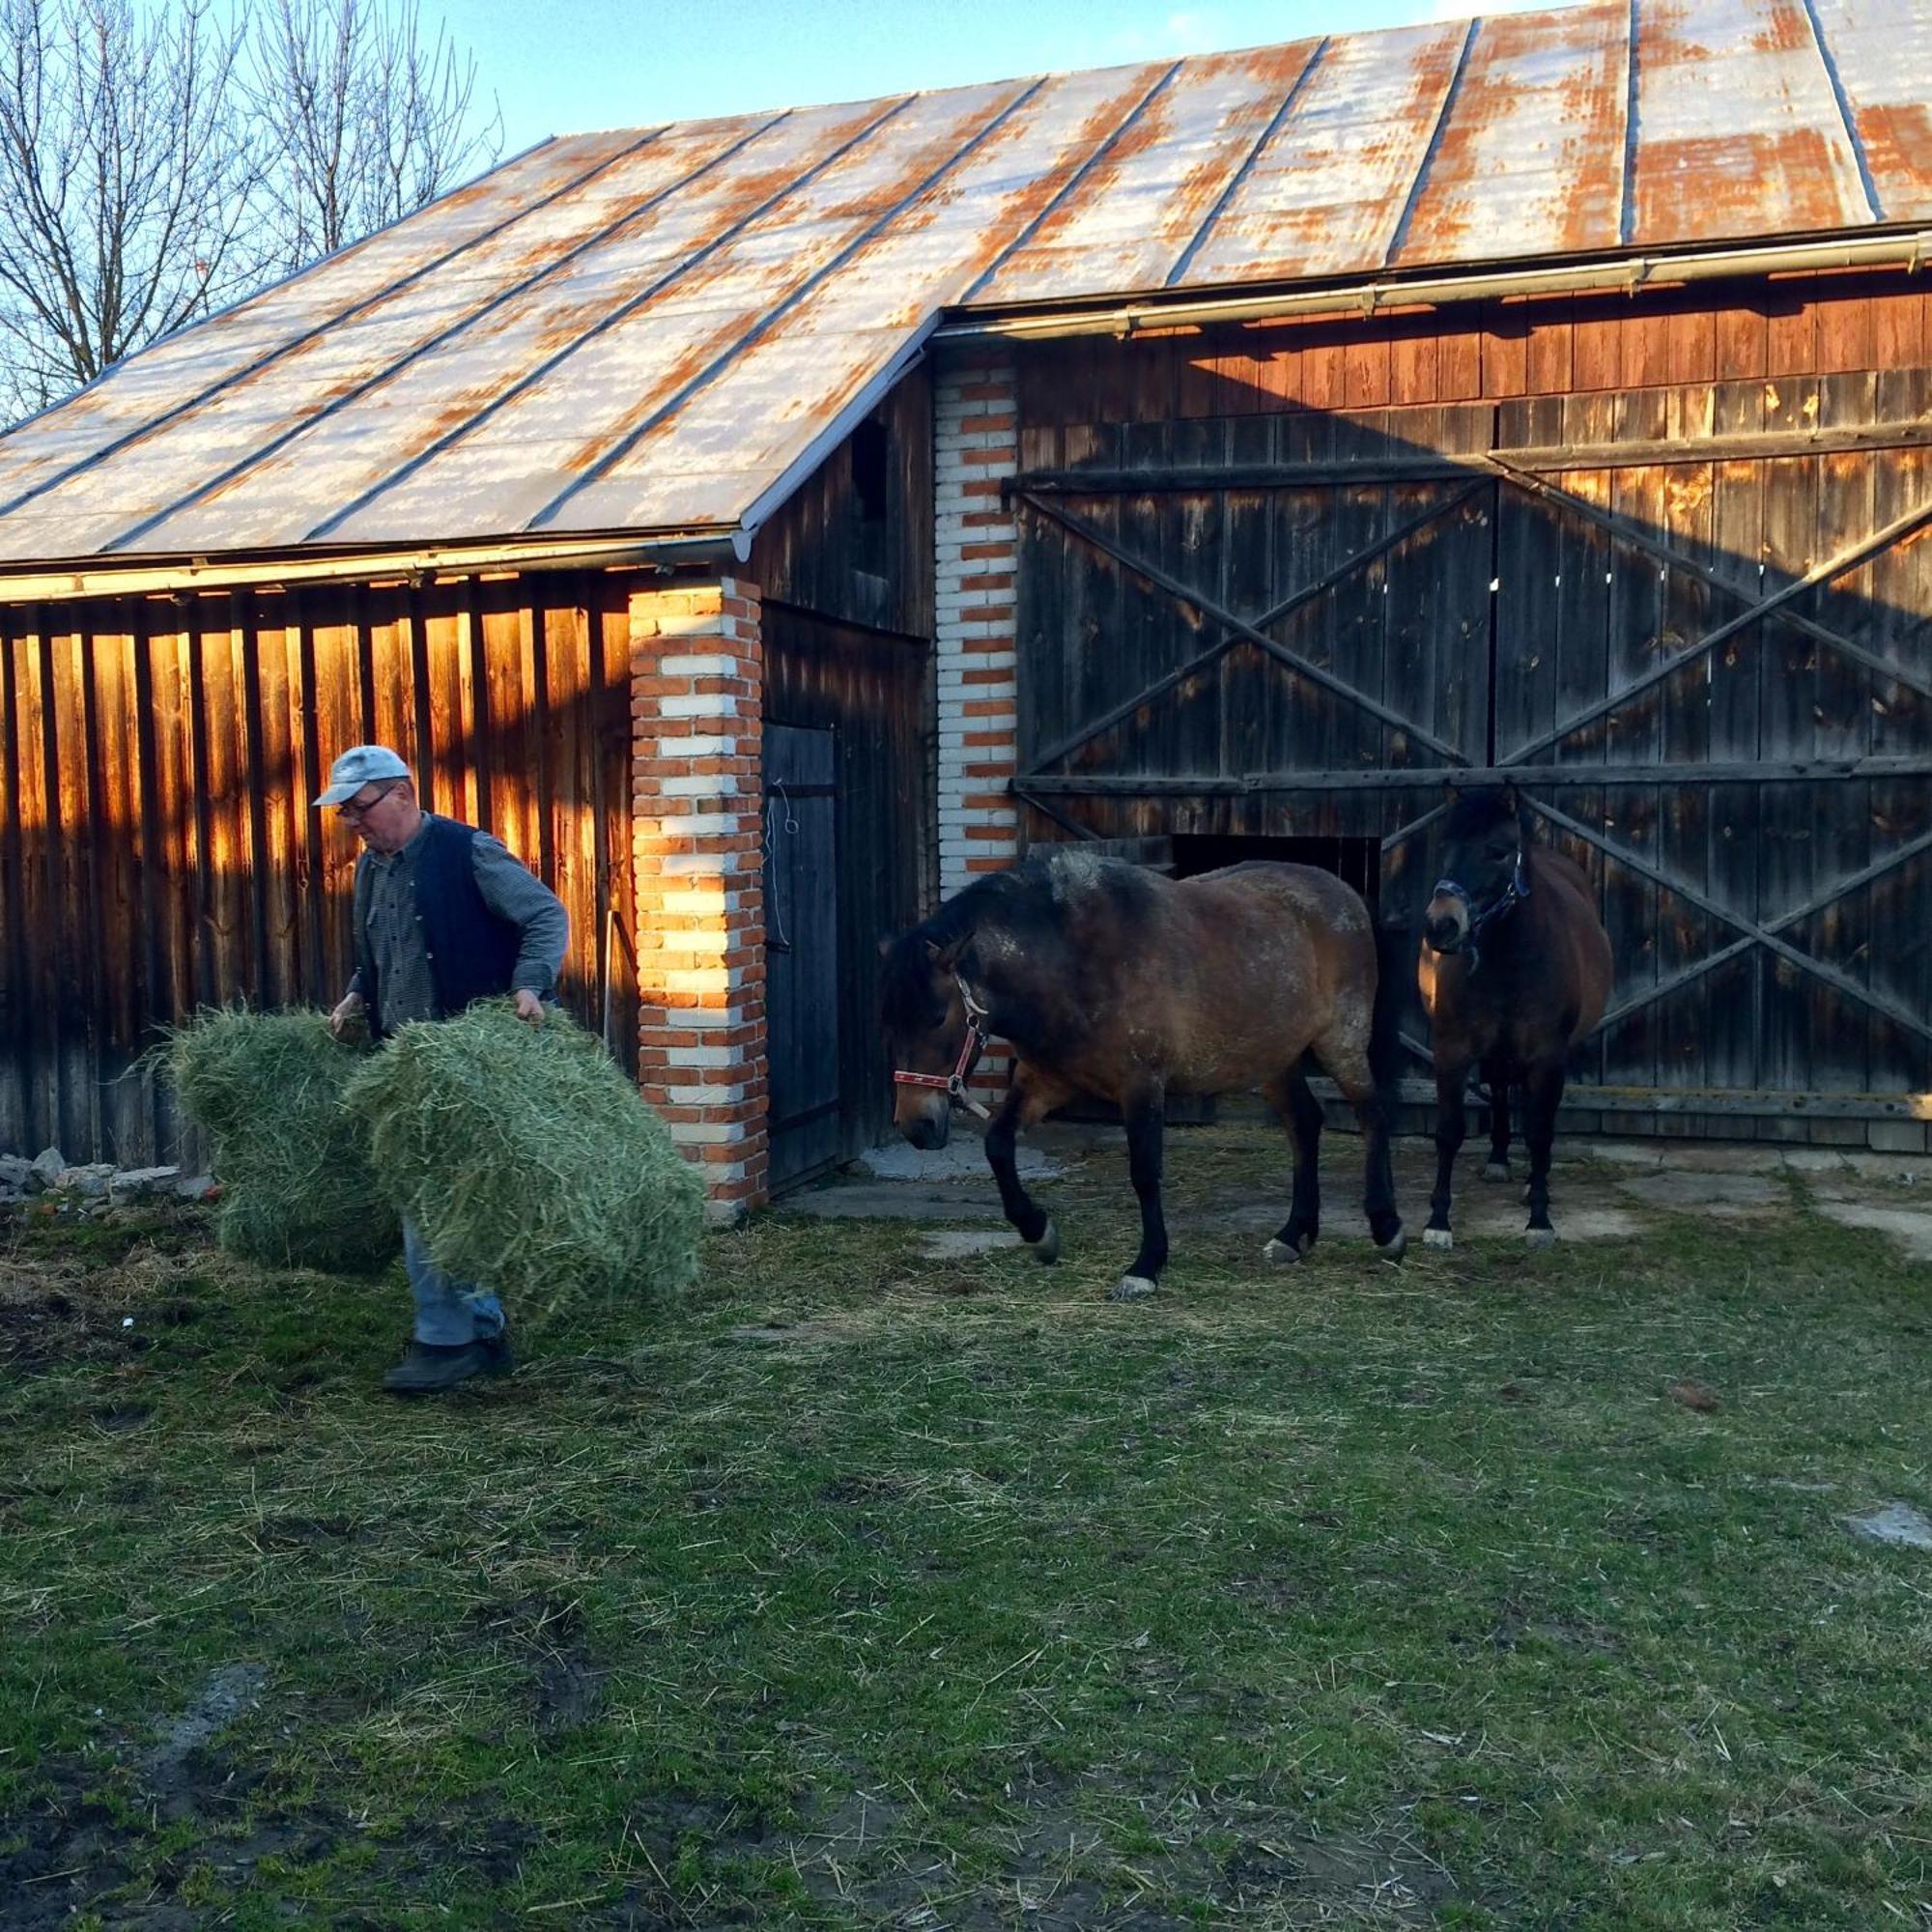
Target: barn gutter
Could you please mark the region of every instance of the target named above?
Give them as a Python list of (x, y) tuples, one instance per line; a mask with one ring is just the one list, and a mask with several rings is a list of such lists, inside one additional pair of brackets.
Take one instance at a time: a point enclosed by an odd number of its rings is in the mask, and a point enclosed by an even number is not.
[(479, 573), (716, 566), (744, 562), (750, 540), (743, 531), (723, 530), (583, 543), (453, 545), (329, 555), (297, 554), (245, 559), (193, 558), (101, 567), (88, 560), (65, 569), (39, 566), (30, 573), (0, 575), (0, 606), (161, 594), (187, 595), (251, 587), (469, 577)]
[(1175, 301), (1124, 302), (1106, 308), (951, 320), (934, 331), (937, 341), (1046, 340), (1087, 336), (1129, 337), (1142, 330), (1266, 321), (1355, 311), (1368, 317), (1388, 309), (1441, 306), (1477, 300), (1592, 293), (1635, 295), (1641, 289), (1704, 281), (1840, 270), (1902, 269), (1915, 272), (1932, 260), (1932, 229), (1729, 250), (1620, 257), (1587, 263), (1432, 278), (1390, 278), (1280, 291), (1274, 294)]

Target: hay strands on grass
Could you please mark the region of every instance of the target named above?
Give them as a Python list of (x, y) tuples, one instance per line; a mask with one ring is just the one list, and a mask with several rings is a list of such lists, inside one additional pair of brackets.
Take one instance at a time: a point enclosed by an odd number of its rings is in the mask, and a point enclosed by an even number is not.
[(355, 1071), (345, 1100), (369, 1125), (374, 1166), (395, 1208), (417, 1226), (432, 1257), (453, 1279), (479, 1283), (501, 1295), (517, 1322), (540, 1320), (582, 1302), (640, 1299), (686, 1286), (695, 1276), (704, 1191), (698, 1175), (681, 1156), (666, 1126), (593, 1037), (553, 1008), (537, 1025), (519, 1020), (509, 1000), (487, 1000), (449, 1019), (405, 1025)]
[(222, 1248), (245, 1260), (271, 1266), (355, 1273), (377, 1271), (388, 1264), (400, 1248), (400, 1223), (370, 1171), (367, 1128), (343, 1103), (345, 1089), (366, 1054), (332, 1037), (325, 1015), (311, 1009), (261, 1013), (239, 1008), (208, 1009), (169, 1035), (155, 1055), (191, 1120), (213, 1136), (214, 1170), (224, 1185), (216, 1230)]

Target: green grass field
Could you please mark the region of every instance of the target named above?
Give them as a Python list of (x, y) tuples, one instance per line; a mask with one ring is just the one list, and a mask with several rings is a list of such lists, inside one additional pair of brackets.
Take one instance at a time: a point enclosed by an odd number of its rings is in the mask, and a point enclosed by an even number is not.
[(1098, 1156), (1042, 1192), (1063, 1219), (1068, 1259), (1051, 1271), (1017, 1254), (922, 1261), (914, 1225), (767, 1218), (707, 1243), (705, 1284), (678, 1306), (528, 1340), (521, 1375), (440, 1405), (398, 1405), (374, 1387), (405, 1329), (403, 1288), (254, 1273), (214, 1254), (187, 1213), (0, 1230), (0, 1926), (1030, 1926), (1884, 1927), (1932, 1925), (1932, 1556), (1858, 1540), (1842, 1519), (1889, 1499), (1932, 1507), (1932, 1303), (1925, 1267), (1791, 1204), (1748, 1223), (1659, 1213), (1642, 1237), (1530, 1254), (1498, 1239), (1383, 1266), (1345, 1239), (1285, 1276), (1257, 1266), (1253, 1233), (1217, 1231), (1208, 1202), (1279, 1190), (1278, 1151), (1254, 1133), (1175, 1134), (1176, 1260), (1155, 1301), (1115, 1306), (1102, 1293), (1133, 1243), (1119, 1162)]

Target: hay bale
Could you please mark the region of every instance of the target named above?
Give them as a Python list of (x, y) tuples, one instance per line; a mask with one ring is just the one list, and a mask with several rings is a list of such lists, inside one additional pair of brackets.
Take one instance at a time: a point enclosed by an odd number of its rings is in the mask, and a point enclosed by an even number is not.
[(224, 1250), (261, 1264), (357, 1273), (383, 1269), (400, 1250), (400, 1222), (369, 1170), (367, 1128), (343, 1103), (344, 1091), (366, 1055), (332, 1038), (325, 1015), (313, 1009), (262, 1013), (225, 1008), (207, 1011), (170, 1035), (158, 1060), (189, 1118), (213, 1138), (213, 1169), (223, 1185), (216, 1234)]
[(406, 1024), (357, 1069), (345, 1100), (369, 1125), (373, 1165), (395, 1207), (417, 1226), (432, 1256), (455, 1280), (477, 1282), (501, 1295), (516, 1321), (526, 1323), (586, 1300), (632, 1299), (683, 1287), (695, 1277), (704, 1190), (698, 1175), (680, 1155), (665, 1125), (593, 1037), (554, 1009), (539, 1026), (516, 1019), (510, 1000), (489, 1000), (448, 1020)]

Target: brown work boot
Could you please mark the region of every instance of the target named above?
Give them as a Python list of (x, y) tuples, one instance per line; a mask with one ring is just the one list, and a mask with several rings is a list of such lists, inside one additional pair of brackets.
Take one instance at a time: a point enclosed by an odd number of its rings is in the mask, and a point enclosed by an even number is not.
[(513, 1364), (506, 1338), (500, 1335), (461, 1345), (440, 1345), (412, 1341), (402, 1362), (384, 1374), (382, 1386), (388, 1392), (407, 1395), (442, 1393), (481, 1374), (497, 1375), (508, 1373)]

